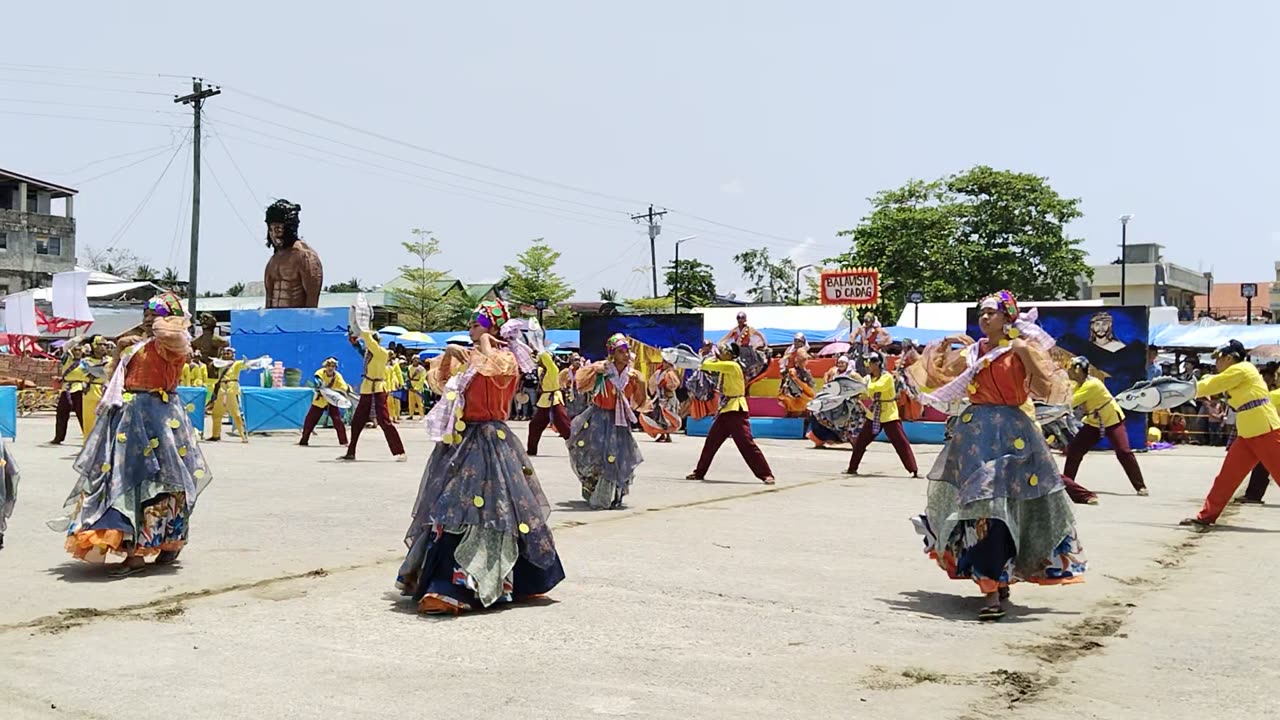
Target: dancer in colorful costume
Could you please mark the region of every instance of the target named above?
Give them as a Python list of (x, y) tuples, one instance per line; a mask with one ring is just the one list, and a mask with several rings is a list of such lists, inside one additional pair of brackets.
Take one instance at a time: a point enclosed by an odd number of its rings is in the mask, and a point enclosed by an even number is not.
[(420, 416), (425, 417), (425, 393), (427, 389), (427, 370), (419, 356), (414, 354), (406, 371), (406, 376), (408, 388), (408, 406), (410, 419), (415, 420)]
[(355, 461), (358, 441), (373, 414), (377, 423), (382, 430), (390, 451), (397, 462), (407, 462), (407, 456), (400, 437), (390, 418), (387, 399), (388, 351), (381, 346), (379, 335), (366, 328), (353, 327), (349, 331), (361, 333), (357, 339), (354, 335), (348, 339), (363, 355), (363, 369), (359, 400), (351, 422), (351, 437), (345, 454), (338, 459), (346, 461)]
[[(833, 425), (830, 417), (851, 417), (850, 413), (840, 412), (816, 413), (810, 410), (806, 436), (814, 445), (815, 450), (831, 445), (849, 442), (849, 428), (842, 425)], [(840, 377), (849, 377), (851, 372), (849, 357), (842, 355), (837, 358), (835, 365), (824, 374), (823, 388), (827, 388)], [(854, 427), (861, 428), (861, 413), (859, 413), (858, 422)]]
[[(720, 404), (719, 377), (714, 373), (698, 369), (690, 373), (686, 383), (686, 389), (689, 394), (689, 399), (687, 413), (691, 419), (698, 420), (715, 415)], [(700, 352), (702, 358), (714, 358), (716, 350), (714, 344), (710, 342), (705, 342)]]
[(101, 335), (94, 335), (89, 342), (89, 355), (83, 359), (81, 364), (87, 378), (82, 399), (83, 433), (86, 439), (96, 421), (98, 407), (105, 392), (105, 388), (108, 381), (107, 370), (111, 361), (108, 356), (112, 343)]
[[(523, 446), (506, 423), (513, 394), (519, 386), (521, 368), (533, 369), (532, 357), (520, 341), (518, 327), (501, 301), (489, 300), (477, 307), (469, 330), (475, 349), (448, 346), (444, 362), (434, 371), (433, 387), (442, 385), (443, 397), (427, 416), (427, 429), (435, 447), (424, 472), (405, 541), (409, 549), (396, 582), (402, 593), (413, 598), (421, 612), (455, 614), (546, 594), (565, 578), (547, 519), (551, 509)], [(455, 363), (465, 367), (459, 375), (451, 372)]]
[(742, 367), (747, 387), (768, 370), (769, 362), (767, 353), (768, 343), (764, 334), (747, 324), (747, 316), (745, 312), (739, 312), (736, 317), (737, 325), (721, 339), (719, 345), (732, 343), (738, 346), (738, 361)]
[(1197, 398), (1225, 394), (1229, 405), (1237, 414), (1237, 437), (1227, 450), (1227, 454), (1199, 513), (1194, 517), (1184, 519), (1181, 523), (1203, 532), (1214, 524), (1245, 477), (1259, 464), (1280, 483), (1280, 415), (1272, 401), (1267, 385), (1256, 367), (1247, 360), (1247, 353), (1242, 343), (1233, 339), (1213, 352), (1218, 372), (1199, 380), (1196, 388)]
[(645, 433), (660, 443), (671, 443), (671, 432), (678, 432), (681, 426), (680, 405), (677, 392), (681, 384), (680, 374), (671, 363), (664, 359), (647, 382), (648, 402), (648, 410), (639, 415), (639, 423)]
[(76, 558), (103, 563), (108, 553), (126, 556), (124, 562), (111, 571), (117, 577), (144, 570), (146, 556), (156, 555), (156, 564), (172, 564), (187, 541), (190, 519), (199, 495), (212, 479), (186, 410), (176, 390), (190, 347), (187, 323), (179, 297), (168, 291), (149, 300), (144, 312), (143, 337), (121, 338), (119, 358), (103, 399), (99, 419), (74, 465), (79, 476), (65, 504), (67, 516), (48, 524), (66, 535), (66, 549)]
[(703, 371), (719, 373), (721, 379), (720, 388), (722, 395), (721, 405), (704, 443), (696, 468), (686, 479), (704, 480), (717, 451), (724, 441), (732, 437), (740, 453), (755, 476), (767, 485), (773, 485), (775, 480), (767, 460), (753, 438), (750, 426), (749, 411), (745, 396), (746, 386), (742, 367), (738, 361), (740, 348), (733, 343), (719, 346), (719, 358), (707, 358), (702, 365)]
[(857, 475), (866, 450), (882, 430), (894, 448), (904, 468), (914, 477), (919, 477), (917, 463), (903, 427), (897, 402), (898, 394), (894, 376), (883, 369), (884, 359), (877, 351), (865, 356), (864, 362), (868, 370), (866, 395), (871, 403), (870, 411), (856, 438), (846, 473), (852, 475)]
[(1062, 477), (1037, 425), (1025, 408), (1032, 395), (1064, 401), (1069, 389), (1062, 372), (1053, 368), (1046, 354), (1055, 341), (1035, 324), (1036, 312), (1020, 315), (1013, 294), (1003, 291), (981, 301), (979, 325), (986, 337), (967, 347), (960, 375), (932, 393), (922, 393), (922, 402), (943, 409), (968, 402), (929, 475), (927, 512), (913, 521), (925, 539), (925, 551), (952, 579), (972, 579), (986, 598), (978, 619), (993, 620), (1002, 618), (1010, 584), (1021, 581), (1043, 584), (1064, 584), (1082, 581), (1086, 563)]
[(647, 400), (645, 382), (634, 368), (627, 338), (619, 333), (608, 338), (606, 345), (608, 360), (586, 365), (578, 371), (575, 381), (580, 392), (592, 392), (592, 406), (572, 421), (570, 437), (567, 442), (571, 467), (582, 485), (582, 496), (593, 509), (618, 508), (629, 491), (636, 468), (644, 461), (632, 434), (631, 427), (637, 420), (634, 408), (642, 406)]
[[(804, 347), (792, 346), (783, 360), (781, 381), (779, 387), (778, 399), (788, 417), (803, 417), (807, 412), (808, 403), (814, 398), (815, 392), (813, 376), (807, 368), (808, 352)], [(802, 334), (798, 339), (803, 340)]]
[(245, 360), (235, 360), (235, 348), (228, 346), (222, 349), (222, 356), (215, 364), (219, 374), (215, 386), (211, 417), (212, 427), (208, 442), (219, 442), (221, 438), (223, 419), (224, 415), (230, 415), (233, 425), (244, 444), (249, 442), (241, 406), (242, 391), (240, 377), (245, 367)]
[(1084, 427), (1079, 430), (1068, 446), (1063, 474), (1077, 481), (1080, 464), (1085, 456), (1105, 435), (1136, 493), (1140, 496), (1149, 495), (1138, 461), (1130, 448), (1125, 423), (1125, 415), (1101, 380), (1090, 375), (1091, 363), (1087, 358), (1079, 356), (1072, 359), (1068, 373), (1071, 379), (1077, 385), (1073, 393), (1072, 406), (1082, 408), (1085, 414), (1083, 420)]
[(539, 379), (539, 390), (534, 414), (528, 429), (527, 446), (527, 454), (536, 457), (541, 436), (550, 423), (558, 434), (564, 441), (569, 438), (571, 430), (571, 421), (566, 411), (564, 397), (561, 387), (561, 374), (551, 353), (543, 349), (537, 353), (537, 359)]
[[(350, 387), (338, 370), (339, 364), (337, 358), (331, 357), (323, 361), (322, 368), (316, 371), (311, 384), (315, 391), (315, 396), (306, 416), (299, 445), (308, 447), (310, 438), (322, 416), (327, 414), (336, 433), (340, 446), (346, 447), (348, 443), (347, 431), (342, 418), (342, 409), (333, 404), (322, 391), (326, 390), (344, 395), (350, 392)], [(348, 402), (341, 398), (337, 398), (341, 402)]]

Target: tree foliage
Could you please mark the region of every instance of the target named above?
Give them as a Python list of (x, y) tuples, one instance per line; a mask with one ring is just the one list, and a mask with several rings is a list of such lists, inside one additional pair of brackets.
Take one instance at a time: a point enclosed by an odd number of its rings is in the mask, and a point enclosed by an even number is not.
[(177, 269), (172, 267), (166, 267), (158, 281), (162, 286), (171, 287), (181, 284), (183, 281), (181, 280)]
[(157, 273), (154, 268), (147, 264), (140, 264), (133, 270), (132, 279), (139, 282), (146, 281), (155, 281), (157, 278)]
[(403, 248), (413, 257), (414, 262), (399, 267), (401, 284), (389, 292), (386, 300), (388, 309), (396, 315), (398, 323), (412, 330), (428, 330), (433, 328), (443, 309), (442, 302), (448, 280), (448, 272), (435, 269), (429, 266), (430, 259), (439, 254), (439, 240), (429, 231), (413, 229), (414, 241), (402, 241)]
[(768, 246), (744, 251), (734, 256), (733, 260), (739, 267), (744, 278), (749, 282), (748, 295), (753, 302), (794, 303), (796, 298), (796, 267), (794, 261), (786, 257), (775, 260), (771, 255)]
[(86, 246), (83, 262), (86, 266), (93, 270), (126, 278), (133, 278), (139, 266), (143, 264), (140, 258), (134, 253), (126, 249), (118, 247), (111, 247), (101, 250)]
[(245, 284), (241, 282), (237, 282), (225, 291), (225, 296), (237, 297), (241, 295), (246, 288)]
[(608, 288), (601, 288), (599, 291), (599, 297), (602, 302), (606, 302), (617, 303), (618, 293), (616, 290)]
[(469, 327), (473, 313), (482, 300), (482, 296), (471, 293), (465, 289), (457, 289), (445, 295), (440, 307), (437, 327), (453, 329)]
[[(670, 295), (665, 297), (651, 298), (647, 297), (628, 299), (626, 304), (633, 310), (642, 314), (654, 314), (669, 313), (673, 312), (673, 299)], [(683, 288), (682, 290), (682, 302), (683, 300)]]
[(554, 269), (561, 255), (560, 251), (553, 250), (542, 237), (532, 240), (528, 248), (517, 256), (515, 265), (504, 266), (506, 281), (506, 297), (516, 303), (532, 307), (540, 300), (547, 301), (547, 309), (544, 313), (544, 322), (547, 327), (561, 328), (572, 322), (572, 312), (557, 309), (557, 305), (569, 299), (573, 293), (573, 289)]
[(905, 305), (908, 292), (920, 290), (930, 302), (968, 302), (1004, 288), (1025, 299), (1047, 300), (1075, 297), (1080, 277), (1092, 276), (1079, 240), (1068, 235), (1066, 225), (1081, 216), (1079, 199), (1063, 198), (1049, 186), (1047, 179), (1036, 175), (978, 167), (934, 181), (913, 180), (899, 188), (883, 191), (871, 198), (872, 210), (855, 228), (838, 233), (852, 242), (851, 250), (826, 262), (847, 267), (874, 267), (881, 272), (882, 316), (895, 320)]
[(716, 287), (712, 266), (695, 259), (682, 259), (678, 263), (673, 262), (665, 267), (664, 281), (673, 294), (678, 286), (680, 306), (685, 308), (704, 307), (712, 304), (716, 297)]
[(354, 277), (349, 280), (344, 282), (331, 285), (325, 288), (325, 292), (336, 293), (349, 293), (362, 292), (364, 288), (360, 279)]

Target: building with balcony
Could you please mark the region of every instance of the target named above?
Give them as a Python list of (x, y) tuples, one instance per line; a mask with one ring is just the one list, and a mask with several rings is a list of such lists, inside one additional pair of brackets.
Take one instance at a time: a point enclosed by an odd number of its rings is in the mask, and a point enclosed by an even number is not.
[(76, 190), (0, 169), (0, 296), (49, 285), (55, 273), (74, 270), (76, 251), (73, 203)]
[(1125, 276), (1125, 302), (1129, 305), (1144, 305), (1150, 307), (1176, 307), (1182, 320), (1194, 320), (1197, 296), (1208, 295), (1213, 275), (1165, 261), (1161, 251), (1163, 246), (1153, 243), (1129, 244), (1125, 251), (1123, 270), (1120, 259), (1110, 264), (1093, 266), (1094, 278), (1089, 282), (1082, 283), (1081, 299), (1090, 300), (1101, 299), (1105, 305), (1121, 305), (1121, 273)]

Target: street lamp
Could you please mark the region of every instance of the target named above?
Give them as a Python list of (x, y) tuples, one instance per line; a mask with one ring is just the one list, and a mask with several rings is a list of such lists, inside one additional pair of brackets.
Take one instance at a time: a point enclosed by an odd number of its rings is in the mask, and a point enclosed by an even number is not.
[(813, 264), (807, 264), (797, 268), (796, 271), (795, 298), (795, 305), (800, 305), (800, 297), (801, 293), (800, 288), (801, 274), (803, 270), (815, 267), (817, 266)]
[(673, 294), (673, 312), (678, 314), (679, 310), (678, 306), (680, 273), (679, 264), (679, 248), (682, 243), (698, 238), (697, 234), (678, 239), (675, 243), (675, 256), (673, 268), (674, 273)]
[(1126, 285), (1127, 263), (1127, 224), (1135, 217), (1131, 214), (1124, 214), (1119, 218), (1122, 226), (1122, 242), (1121, 246), (1122, 250), (1121, 261), (1120, 306), (1126, 305)]

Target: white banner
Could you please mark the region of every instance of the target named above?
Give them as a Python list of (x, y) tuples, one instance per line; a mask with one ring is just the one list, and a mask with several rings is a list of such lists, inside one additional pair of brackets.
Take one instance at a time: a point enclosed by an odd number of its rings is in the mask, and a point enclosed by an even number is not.
[(71, 271), (53, 274), (53, 283), (52, 312), (55, 317), (68, 320), (92, 322), (94, 318), (88, 303), (87, 288), (91, 273), (87, 271)]
[(40, 333), (37, 324), (34, 292), (29, 290), (24, 292), (9, 295), (4, 298), (4, 316), (6, 332), (11, 335), (18, 335), (38, 337)]

